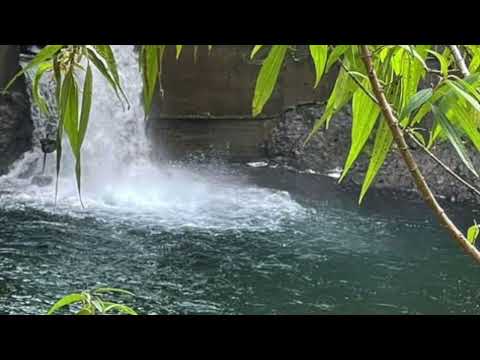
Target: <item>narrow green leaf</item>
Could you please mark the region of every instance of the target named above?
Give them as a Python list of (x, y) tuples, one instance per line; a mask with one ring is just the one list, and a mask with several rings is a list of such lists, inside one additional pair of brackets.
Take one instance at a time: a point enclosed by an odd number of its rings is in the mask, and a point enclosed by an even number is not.
[(85, 137), (86, 132), (88, 125), (90, 115), (92, 100), (92, 94), (93, 88), (92, 81), (93, 83), (92, 76), (92, 71), (89, 63), (87, 69), (84, 85), (82, 97), (82, 105), (80, 118), (79, 129), (79, 142), (80, 146), (82, 145)]
[(94, 45), (94, 48), (105, 61), (108, 69), (117, 87), (122, 94), (125, 101), (126, 101), (128, 108), (130, 108), (130, 104), (128, 99), (121, 85), (121, 81), (119, 75), (116, 60), (113, 51), (109, 45)]
[(251, 59), (253, 59), (257, 53), (264, 45), (255, 45), (251, 53), (250, 58)]
[[(361, 88), (358, 88), (353, 95), (352, 106), (353, 117), (352, 118), (352, 127), (351, 146), (344, 168), (342, 175), (339, 181), (340, 182), (344, 179), (361, 152), (369, 137), (376, 123), (378, 117), (380, 113), (380, 109)], [(367, 87), (367, 81), (363, 84)]]
[(257, 78), (253, 102), (252, 107), (253, 117), (257, 116), (262, 112), (265, 105), (271, 96), (277, 82), (279, 75), (287, 50), (287, 45), (273, 45), (261, 68)]
[(431, 50), (428, 51), (428, 52), (436, 57), (440, 64), (440, 70), (441, 74), (445, 77), (449, 76), (448, 75), (449, 64), (447, 59), (441, 54), (435, 51)]
[[(110, 73), (110, 72), (102, 60), (98, 57), (96, 53), (90, 49), (87, 49), (87, 54), (89, 59), (95, 66), (109, 83), (115, 92), (116, 95), (123, 107), (123, 100), (121, 96), (120, 95), (119, 89), (116, 82)], [(128, 102), (126, 98), (124, 99)]]
[(328, 45), (310, 45), (309, 47), (311, 56), (314, 62), (316, 73), (316, 78), (314, 88), (317, 87), (324, 73), (325, 68), (327, 59), (328, 51)]
[(445, 133), (448, 138), (456, 151), (464, 163), (471, 172), (478, 178), (478, 175), (474, 168), (462, 141), (462, 140), (454, 126), (453, 127), (448, 118), (445, 115), (437, 106), (433, 106), (432, 110), (442, 129)]
[(151, 45), (145, 45), (144, 48), (144, 55), (142, 59), (142, 65), (144, 81), (144, 99), (145, 117), (150, 113), (152, 104), (153, 97), (156, 87), (158, 77), (159, 69), (159, 50), (157, 46)]
[(41, 80), (45, 72), (49, 71), (53, 69), (53, 64), (49, 62), (44, 62), (39, 65), (33, 81), (32, 94), (34, 101), (38, 106), (41, 112), (45, 114), (49, 114), (49, 110), (46, 101), (40, 93), (40, 86)]
[(367, 192), (374, 180), (385, 160), (390, 150), (393, 140), (393, 136), (390, 130), (386, 121), (382, 118), (377, 132), (373, 150), (372, 155), (366, 175), (362, 186), (359, 204), (361, 204)]
[(329, 98), (324, 112), (321, 118), (316, 121), (311, 132), (303, 144), (307, 144), (319, 129), (325, 125), (328, 129), (329, 122), (333, 116), (345, 106), (352, 97), (354, 92), (359, 87), (350, 77), (346, 71), (342, 68), (339, 73), (333, 90)]
[(328, 58), (327, 64), (326, 64), (324, 72), (327, 73), (330, 69), (338, 60), (352, 45), (336, 45), (330, 54)]
[(84, 300), (84, 298), (83, 294), (78, 293), (74, 293), (66, 296), (61, 299), (54, 304), (50, 309), (47, 314), (51, 315), (56, 312), (62, 308), (75, 303), (80, 302)]
[(419, 53), (415, 48), (414, 46), (410, 45), (398, 45), (403, 49), (411, 56), (415, 59), (421, 64), (423, 68), (428, 70), (428, 68), (423, 57)]
[(418, 92), (412, 97), (407, 105), (402, 112), (399, 117), (400, 121), (408, 117), (433, 97), (433, 89), (429, 88), (427, 89), (423, 89)]
[(120, 311), (118, 312), (126, 314), (131, 315), (138, 315), (136, 311), (132, 309), (132, 308), (122, 304), (113, 304), (106, 306), (104, 310), (104, 313), (108, 313), (112, 311), (113, 310)]
[(445, 83), (452, 88), (459, 97), (463, 98), (471, 104), (475, 109), (476, 110), (480, 112), (480, 105), (478, 101), (471, 95), (465, 91), (463, 90), (457, 85), (453, 82), (449, 80), (446, 80)]
[(183, 47), (183, 45), (176, 45), (176, 59), (178, 60), (181, 54)]
[(467, 240), (474, 246), (477, 239), (480, 232), (479, 225), (476, 224), (476, 221), (475, 224), (468, 229), (467, 234)]
[(64, 45), (46, 45), (27, 65), (27, 66), (20, 71), (12, 78), (3, 91), (6, 92), (17, 79), (26, 72), (36, 66), (46, 61), (51, 59), (56, 53), (62, 49)]

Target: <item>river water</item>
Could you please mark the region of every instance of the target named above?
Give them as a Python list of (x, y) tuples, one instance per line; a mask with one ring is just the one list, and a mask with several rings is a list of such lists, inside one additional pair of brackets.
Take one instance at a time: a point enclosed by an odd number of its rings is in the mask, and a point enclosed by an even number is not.
[[(11, 172), (0, 179), (0, 314), (44, 314), (55, 300), (69, 293), (98, 286), (120, 287), (134, 292), (137, 297), (125, 300), (143, 314), (476, 314), (480, 312), (480, 269), (455, 245), (422, 205), (384, 197), (373, 192), (361, 208), (356, 203), (358, 195), (340, 191), (333, 180), (327, 177), (272, 168), (251, 168), (241, 165), (209, 164), (154, 164), (149, 160), (151, 151), (145, 138), (140, 98), (141, 84), (132, 47), (115, 46), (126, 91), (133, 106), (124, 112), (106, 84), (96, 75), (92, 119), (84, 149), (83, 195), (85, 209), (79, 203), (73, 176), (73, 160), (68, 154), (63, 160), (57, 204), (54, 200), (54, 185), (39, 187), (31, 184), (31, 175), (39, 172), (41, 155), (37, 147), (16, 163)], [(472, 221), (471, 210), (459, 207), (449, 209), (463, 228)], [(40, 115), (36, 114), (36, 138), (43, 136)], [(46, 174), (55, 175), (53, 157), (47, 165)]]

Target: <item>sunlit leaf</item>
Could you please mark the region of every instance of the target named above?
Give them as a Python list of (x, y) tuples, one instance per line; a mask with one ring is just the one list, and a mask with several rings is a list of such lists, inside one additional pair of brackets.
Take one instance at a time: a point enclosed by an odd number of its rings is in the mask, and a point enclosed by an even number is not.
[(253, 116), (256, 117), (262, 112), (265, 105), (270, 98), (275, 87), (287, 50), (287, 45), (273, 45), (261, 68), (257, 78), (253, 102), (252, 109)]
[(84, 300), (84, 298), (83, 294), (78, 293), (74, 293), (64, 297), (55, 303), (50, 309), (47, 314), (50, 315), (67, 306)]
[(310, 45), (309, 47), (311, 56), (315, 65), (316, 77), (314, 88), (317, 87), (323, 75), (325, 68), (327, 59), (328, 51), (328, 45)]
[(469, 228), (467, 232), (467, 240), (474, 246), (477, 239), (480, 232), (479, 225), (477, 225), (476, 222), (473, 226), (469, 227)]
[(382, 119), (382, 120), (377, 131), (376, 137), (372, 154), (368, 169), (362, 186), (359, 202), (360, 204), (362, 202), (367, 192), (374, 180), (385, 160), (390, 150), (393, 140), (393, 136), (390, 130), (386, 121)]
[(255, 45), (251, 53), (250, 58), (253, 59), (257, 53), (264, 45)]
[(353, 95), (352, 106), (353, 117), (352, 118), (352, 129), (351, 144), (349, 152), (340, 181), (344, 179), (361, 152), (369, 137), (375, 125), (380, 112), (379, 106), (360, 88), (358, 88)]
[(183, 45), (176, 45), (176, 59), (178, 60), (181, 54), (183, 47)]
[(7, 91), (16, 80), (22, 75), (29, 70), (42, 63), (52, 58), (56, 53), (62, 49), (64, 45), (47, 45), (20, 71), (15, 75), (5, 87), (4, 91)]

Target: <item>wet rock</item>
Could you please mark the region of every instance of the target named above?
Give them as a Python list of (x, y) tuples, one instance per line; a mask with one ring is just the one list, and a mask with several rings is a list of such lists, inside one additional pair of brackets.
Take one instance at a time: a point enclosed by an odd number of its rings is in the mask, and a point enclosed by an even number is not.
[[(303, 143), (308, 136), (316, 120), (322, 115), (324, 107), (320, 105), (308, 105), (292, 108), (285, 112), (283, 118), (275, 124), (266, 147), (271, 161), (277, 161), (302, 171), (309, 169), (326, 174), (333, 169), (342, 169), (348, 154), (351, 142), (351, 109), (347, 107), (331, 120), (328, 130), (321, 130), (303, 147)], [(434, 193), (442, 196), (452, 202), (470, 203), (477, 204), (480, 200), (476, 195), (470, 192), (457, 182), (432, 160), (421, 149), (415, 148), (412, 152), (429, 185)], [(373, 185), (371, 191), (394, 193), (401, 197), (411, 199), (419, 199), (419, 195), (408, 171), (399, 153), (395, 151), (388, 156)], [(436, 155), (453, 170), (473, 184), (480, 188), (480, 181), (463, 164), (448, 142), (436, 145), (433, 150)], [(353, 189), (358, 192), (362, 184), (369, 165), (369, 157), (366, 153), (362, 153), (345, 179), (339, 186), (347, 190)], [(471, 148), (471, 158), (476, 169), (480, 169), (480, 156)], [(369, 141), (366, 146), (366, 152), (371, 151), (374, 141)]]
[[(31, 148), (33, 125), (30, 112), (30, 103), (24, 78), (20, 77), (12, 86), (7, 94), (0, 94), (0, 175), (5, 174), (11, 164), (27, 151)], [(19, 50), (17, 46), (13, 45), (0, 45), (0, 89), (3, 89), (7, 84), (20, 69), (19, 60)]]

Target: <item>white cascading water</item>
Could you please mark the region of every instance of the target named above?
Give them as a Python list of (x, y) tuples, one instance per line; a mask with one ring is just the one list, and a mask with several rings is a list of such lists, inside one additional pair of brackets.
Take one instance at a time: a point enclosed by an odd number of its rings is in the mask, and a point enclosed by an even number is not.
[[(145, 133), (144, 114), (141, 100), (142, 82), (138, 67), (137, 55), (133, 46), (119, 45), (113, 47), (117, 60), (122, 84), (131, 105), (130, 109), (124, 109), (106, 80), (95, 69), (92, 110), (89, 126), (82, 152), (82, 196), (85, 206), (83, 210), (79, 201), (74, 174), (74, 162), (65, 139), (57, 203), (55, 207), (54, 201), (55, 185), (41, 187), (31, 184), (31, 177), (20, 176), (35, 163), (33, 175), (41, 173), (43, 157), (38, 145), (38, 138), (45, 135), (45, 122), (34, 106), (32, 110), (36, 129), (34, 149), (16, 163), (8, 175), (0, 178), (0, 189), (3, 193), (4, 206), (29, 206), (40, 207), (43, 211), (65, 212), (73, 216), (95, 216), (99, 218), (118, 219), (158, 224), (167, 228), (192, 227), (229, 229), (234, 228), (276, 228), (283, 220), (305, 214), (304, 209), (289, 197), (289, 193), (261, 188), (247, 184), (240, 184), (234, 180), (220, 180), (214, 176), (205, 176), (190, 170), (164, 165), (155, 165), (150, 159), (150, 147)], [(49, 155), (45, 175), (55, 176), (55, 155)], [(42, 89), (51, 94), (53, 89), (46, 78)]]

